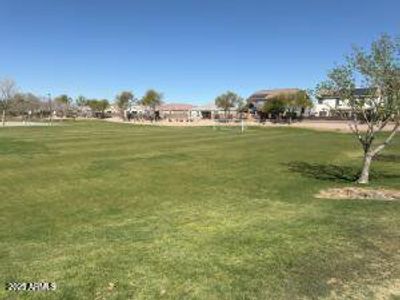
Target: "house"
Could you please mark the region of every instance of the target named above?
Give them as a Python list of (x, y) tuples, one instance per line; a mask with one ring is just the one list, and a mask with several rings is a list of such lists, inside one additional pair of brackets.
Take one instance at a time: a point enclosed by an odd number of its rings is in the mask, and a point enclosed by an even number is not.
[(301, 90), (297, 88), (284, 88), (280, 89), (261, 90), (254, 93), (248, 98), (248, 102), (252, 104), (260, 111), (265, 102), (275, 97), (280, 94), (294, 94), (300, 92)]
[[(247, 100), (251, 109), (253, 114), (264, 118), (267, 116), (263, 116), (262, 110), (263, 106), (266, 102), (271, 100), (278, 95), (283, 94), (296, 94), (303, 91), (303, 90), (296, 88), (282, 88), (278, 89), (273, 89), (261, 90), (254, 93)], [(305, 109), (300, 107), (295, 110), (296, 115), (309, 115), (312, 109)]]
[(126, 111), (126, 112), (131, 114), (134, 115), (143, 114), (148, 110), (145, 106), (139, 105), (131, 105)]
[(111, 104), (106, 111), (106, 113), (113, 115), (118, 115), (120, 112), (120, 110), (116, 104)]
[[(156, 107), (156, 112), (160, 118), (173, 121), (185, 121), (189, 120), (212, 119), (217, 119), (224, 118), (225, 111), (218, 107), (213, 103), (211, 103), (204, 105), (195, 106), (190, 104), (178, 103), (171, 103), (169, 104), (164, 104)], [(232, 118), (237, 115), (237, 108), (231, 108), (227, 113), (227, 118)]]
[(172, 104), (165, 104), (161, 105), (156, 108), (156, 111), (158, 111), (159, 117), (165, 119), (177, 121), (189, 120), (192, 116), (192, 110), (194, 106), (190, 104), (174, 103), (170, 103)]
[[(224, 118), (225, 112), (224, 110), (218, 107), (213, 103), (209, 103), (205, 105), (194, 106), (193, 111), (199, 119), (215, 119)], [(227, 118), (232, 117), (236, 115), (237, 113), (237, 108), (231, 108), (227, 113)]]
[(219, 109), (217, 107), (214, 103), (210, 103), (208, 104), (195, 106), (193, 109), (194, 113), (198, 119), (214, 119), (215, 115), (217, 114)]
[(85, 106), (78, 107), (78, 115), (81, 117), (87, 118), (94, 117), (94, 112), (92, 110), (89, 106), (85, 105)]
[[(350, 117), (352, 113), (351, 108), (348, 103), (348, 100), (344, 99), (340, 99), (340, 97), (331, 92), (327, 91), (324, 91), (317, 95), (317, 102), (315, 105), (313, 112), (316, 117), (334, 117), (345, 116)], [(366, 99), (371, 97), (377, 91), (370, 88), (355, 88), (354, 93), (355, 97), (359, 99)]]
[(133, 118), (137, 119), (138, 118), (140, 119), (148, 115), (149, 114), (148, 110), (149, 111), (145, 106), (139, 105), (130, 105), (128, 109), (124, 111), (125, 117), (129, 120), (133, 119)]

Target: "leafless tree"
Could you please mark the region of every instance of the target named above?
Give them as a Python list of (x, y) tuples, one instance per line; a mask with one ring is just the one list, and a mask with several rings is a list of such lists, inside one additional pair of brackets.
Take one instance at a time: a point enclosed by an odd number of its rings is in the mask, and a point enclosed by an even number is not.
[(6, 119), (6, 115), (10, 107), (12, 100), (17, 92), (17, 89), (15, 81), (7, 78), (0, 81), (0, 107), (2, 111), (2, 126), (5, 126)]
[(24, 115), (30, 112), (33, 114), (36, 111), (40, 110), (41, 105), (41, 101), (38, 97), (31, 93), (19, 93), (15, 94), (11, 101), (9, 109), (16, 115)]

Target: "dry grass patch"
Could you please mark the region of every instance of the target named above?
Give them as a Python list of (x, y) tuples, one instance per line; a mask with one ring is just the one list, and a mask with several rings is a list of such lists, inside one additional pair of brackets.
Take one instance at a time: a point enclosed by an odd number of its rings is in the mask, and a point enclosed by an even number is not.
[(356, 187), (347, 187), (345, 188), (332, 188), (320, 191), (315, 197), (317, 198), (334, 199), (368, 199), (389, 201), (400, 200), (400, 190), (386, 189), (376, 189)]

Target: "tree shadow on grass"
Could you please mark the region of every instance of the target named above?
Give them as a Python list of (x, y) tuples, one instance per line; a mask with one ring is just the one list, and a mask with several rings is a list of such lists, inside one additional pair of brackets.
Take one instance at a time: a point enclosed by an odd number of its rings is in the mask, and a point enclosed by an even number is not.
[(389, 162), (400, 163), (400, 155), (394, 154), (380, 154), (382, 155), (377, 155), (374, 159), (374, 160), (384, 162)]
[[(205, 250), (213, 245), (212, 249), (221, 253), (226, 253), (227, 249), (236, 249), (239, 245), (248, 255), (242, 257), (236, 264), (231, 264), (224, 260), (219, 260), (214, 266), (224, 272), (235, 274), (232, 278), (232, 286), (239, 287), (242, 294), (246, 294), (251, 298), (274, 299), (315, 299), (328, 298), (332, 291), (341, 295), (340, 299), (346, 299), (354, 293), (360, 293), (353, 299), (364, 299), (363, 294), (369, 292), (366, 282), (380, 282), (385, 280), (384, 272), (389, 272), (390, 278), (394, 278), (399, 269), (397, 262), (400, 258), (396, 254), (394, 249), (398, 249), (400, 240), (392, 237), (399, 231), (391, 227), (390, 222), (378, 224), (369, 218), (375, 215), (380, 215), (385, 212), (386, 216), (396, 216), (393, 212), (388, 213), (386, 208), (382, 208), (375, 214), (373, 209), (360, 212), (347, 212), (345, 207), (338, 206), (324, 208), (318, 216), (307, 215), (298, 217), (298, 219), (277, 219), (272, 222), (265, 223), (264, 219), (254, 220), (242, 226), (240, 232), (234, 227), (214, 235), (204, 243)], [(258, 255), (261, 253), (268, 253), (268, 255)]]
[[(322, 180), (336, 181), (355, 182), (358, 178), (360, 174), (360, 167), (345, 166), (341, 166), (332, 164), (325, 164), (311, 163), (298, 161), (294, 161), (287, 164), (289, 170), (307, 177)], [(400, 175), (396, 174), (390, 174), (377, 171), (371, 169), (370, 176), (371, 179), (379, 179), (400, 178)]]

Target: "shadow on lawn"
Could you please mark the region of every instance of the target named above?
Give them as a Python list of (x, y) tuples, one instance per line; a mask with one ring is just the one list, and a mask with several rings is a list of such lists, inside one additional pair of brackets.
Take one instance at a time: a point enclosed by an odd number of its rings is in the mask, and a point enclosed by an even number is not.
[[(296, 161), (294, 161), (287, 164), (289, 170), (293, 172), (298, 173), (304, 176), (321, 180), (340, 181), (353, 182), (357, 180), (360, 174), (360, 167), (340, 166), (332, 164), (325, 164), (311, 163)], [(396, 174), (390, 174), (371, 170), (370, 177), (372, 178), (379, 179), (400, 178), (400, 175)]]
[[(353, 210), (350, 204), (336, 202), (333, 206), (323, 207), (316, 216), (307, 215), (295, 220), (276, 220), (266, 224), (264, 220), (257, 220), (241, 227), (239, 232), (234, 228), (215, 235), (211, 240), (207, 240), (206, 247), (212, 247), (213, 251), (221, 251), (220, 253), (246, 245), (249, 254), (233, 265), (222, 260), (214, 265), (223, 272), (234, 274), (231, 285), (240, 288), (243, 294), (249, 293), (253, 298), (272, 299), (313, 299), (330, 298), (331, 292), (337, 293), (340, 299), (364, 299), (363, 293), (372, 293), (366, 283), (383, 282), (388, 278), (393, 279), (400, 270), (398, 262), (400, 258), (395, 251), (400, 245), (400, 239), (392, 238), (398, 235), (398, 226), (394, 227), (390, 222), (373, 222), (373, 216), (384, 216), (391, 219), (396, 217), (396, 210), (388, 210), (386, 205), (364, 209), (361, 214), (357, 203)], [(268, 253), (268, 255), (258, 255), (261, 253)], [(262, 281), (262, 289), (259, 288)]]
[(378, 155), (373, 159), (377, 161), (387, 162), (391, 162), (400, 163), (400, 155), (394, 154), (380, 154), (382, 155)]

